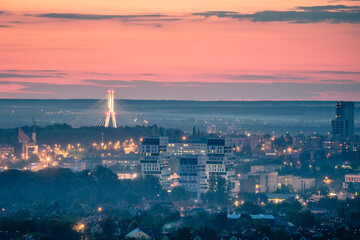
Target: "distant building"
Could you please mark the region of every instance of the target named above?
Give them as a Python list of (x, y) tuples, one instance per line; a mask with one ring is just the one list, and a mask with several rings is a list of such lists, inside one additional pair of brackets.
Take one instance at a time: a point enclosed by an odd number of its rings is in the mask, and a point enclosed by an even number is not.
[(277, 184), (278, 172), (251, 172), (248, 174), (248, 178), (252, 184), (250, 185), (256, 187), (252, 189), (249, 189), (249, 192), (258, 193), (270, 193), (276, 191), (277, 187)]
[(101, 165), (101, 162), (96, 161), (92, 160), (93, 161), (84, 159), (79, 160), (72, 158), (65, 158), (60, 162), (59, 163), (62, 168), (68, 168), (74, 171), (78, 171), (91, 170), (95, 169), (98, 165)]
[(345, 177), (345, 182), (348, 183), (360, 183), (360, 174), (346, 174)]
[(192, 198), (195, 199), (199, 198), (200, 189), (206, 190), (207, 186), (204, 180), (206, 176), (205, 175), (204, 167), (205, 161), (205, 156), (182, 156), (179, 160), (179, 173), (180, 177), (179, 181), (179, 185), (189, 190), (192, 194)]
[(206, 146), (208, 146), (204, 143), (169, 143), (168, 146), (168, 153), (173, 156), (190, 155), (205, 155), (206, 153)]
[(272, 193), (279, 189), (283, 186), (291, 186), (295, 192), (301, 192), (307, 189), (311, 188), (315, 186), (315, 178), (306, 178), (290, 175), (278, 176), (278, 171), (264, 171), (264, 168), (260, 166), (255, 166), (251, 169), (252, 171), (245, 176), (240, 179), (240, 192), (259, 193)]
[(235, 189), (235, 178), (234, 163), (235, 157), (233, 153), (233, 139), (229, 138), (207, 138), (206, 160), (205, 167), (206, 179), (209, 179), (211, 175), (219, 176), (225, 178), (226, 181), (230, 181), (231, 185), (231, 189)]
[(315, 134), (314, 134), (310, 136), (310, 137), (306, 139), (305, 144), (305, 150), (320, 150), (324, 149), (324, 142), (325, 140), (323, 136)]
[(296, 196), (295, 194), (283, 193), (270, 193), (272, 194), (267, 194), (268, 202), (272, 202), (278, 204), (276, 203), (280, 203), (286, 200), (295, 198)]
[(251, 166), (251, 168), (250, 172), (272, 172), (276, 171), (281, 170), (282, 166), (283, 165), (277, 164), (269, 164), (267, 165), (255, 165)]
[(275, 219), (273, 215), (269, 215), (257, 214), (250, 214), (251, 219), (255, 221), (263, 221), (267, 223), (271, 226), (273, 226), (275, 222)]
[(332, 130), (333, 136), (338, 137), (350, 137), (354, 135), (354, 102), (346, 102), (342, 101), (340, 102), (336, 102), (336, 112), (335, 119), (332, 120)]
[(10, 158), (10, 157), (14, 155), (14, 147), (9, 145), (0, 145), (0, 159), (2, 160), (6, 160)]
[(168, 141), (168, 137), (161, 137), (156, 136), (152, 137), (145, 137), (141, 143), (140, 150), (141, 157), (140, 162), (142, 175), (152, 175), (158, 177), (163, 187), (168, 188), (170, 187), (170, 182), (169, 180), (170, 176), (170, 172), (168, 164), (169, 155), (167, 151)]
[(31, 140), (24, 132), (21, 128), (18, 128), (18, 137), (19, 143), (23, 144), (22, 145), (22, 153), (21, 158), (25, 160), (27, 160), (33, 155), (38, 155), (38, 146), (36, 143), (36, 139), (35, 124), (34, 126)]
[(282, 185), (288, 186), (292, 186), (295, 192), (301, 192), (307, 189), (311, 188), (315, 186), (315, 178), (305, 178), (292, 175), (284, 175), (282, 176), (278, 176), (278, 188), (281, 188)]

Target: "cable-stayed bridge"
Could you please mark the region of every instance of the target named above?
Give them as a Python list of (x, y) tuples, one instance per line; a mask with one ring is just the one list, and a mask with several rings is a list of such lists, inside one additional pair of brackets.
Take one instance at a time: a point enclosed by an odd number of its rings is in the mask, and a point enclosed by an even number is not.
[(121, 127), (148, 126), (148, 121), (143, 118), (141, 113), (137, 111), (133, 108), (120, 100), (115, 100), (114, 90), (109, 90), (107, 94), (103, 97), (91, 105), (83, 112), (69, 123), (73, 128), (86, 127), (102, 126), (107, 127), (115, 127), (113, 128)]

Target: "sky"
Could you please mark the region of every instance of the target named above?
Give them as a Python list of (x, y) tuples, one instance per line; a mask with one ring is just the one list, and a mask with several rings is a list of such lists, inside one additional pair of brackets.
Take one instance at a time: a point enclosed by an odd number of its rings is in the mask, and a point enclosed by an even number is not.
[(130, 1), (116, 0), (0, 0), (0, 98), (59, 99), (89, 98), (94, 99), (103, 97), (109, 88), (114, 90), (116, 98), (127, 99), (208, 100), (337, 100), (360, 101), (360, 1), (354, 0), (339, 1), (335, 0), (195, 0), (134, 0)]

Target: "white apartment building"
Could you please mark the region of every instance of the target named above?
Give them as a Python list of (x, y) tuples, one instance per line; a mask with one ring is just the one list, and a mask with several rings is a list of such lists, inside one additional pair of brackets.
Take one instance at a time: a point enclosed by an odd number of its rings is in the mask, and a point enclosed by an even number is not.
[(168, 137), (161, 137), (156, 136), (152, 137), (147, 137), (142, 140), (139, 150), (141, 157), (140, 162), (142, 175), (152, 175), (158, 177), (163, 187), (168, 189), (170, 186), (170, 180), (169, 182), (170, 175), (170, 171), (168, 165), (169, 154), (167, 151), (168, 141)]

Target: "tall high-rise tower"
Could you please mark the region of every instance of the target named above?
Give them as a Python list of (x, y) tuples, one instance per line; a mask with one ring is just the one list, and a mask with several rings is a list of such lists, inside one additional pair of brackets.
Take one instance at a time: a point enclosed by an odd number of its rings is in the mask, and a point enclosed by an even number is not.
[(36, 145), (36, 122), (34, 118), (33, 119), (33, 129), (32, 136), (32, 140)]
[(340, 102), (336, 102), (336, 112), (335, 119), (332, 120), (332, 131), (334, 136), (343, 137), (350, 137), (354, 135), (354, 102), (346, 102), (342, 101)]
[(108, 110), (106, 114), (107, 114), (105, 122), (105, 127), (109, 127), (110, 119), (111, 118), (113, 128), (117, 128), (117, 125), (115, 117), (114, 104), (114, 92), (113, 90), (109, 90), (108, 93)]

